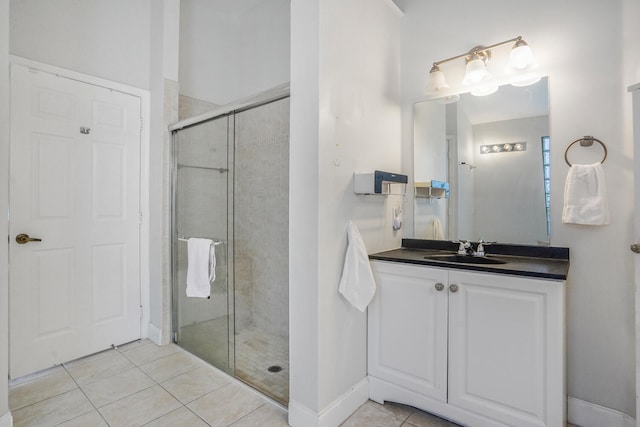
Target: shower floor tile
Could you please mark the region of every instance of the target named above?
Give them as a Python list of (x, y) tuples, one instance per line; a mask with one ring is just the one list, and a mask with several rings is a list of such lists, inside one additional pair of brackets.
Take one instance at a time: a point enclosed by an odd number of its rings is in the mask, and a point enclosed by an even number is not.
[[(254, 326), (250, 326), (237, 331), (235, 339), (235, 376), (273, 398), (286, 406), (289, 400), (289, 365), (288, 342), (285, 338), (270, 334)], [(269, 367), (281, 367), (279, 372), (270, 372)]]
[[(289, 366), (288, 339), (270, 334), (254, 326), (248, 326), (237, 331), (235, 337), (235, 376), (241, 380), (286, 406), (289, 399)], [(226, 316), (182, 327), (179, 334), (179, 345), (220, 369), (229, 372), (229, 368), (227, 323)], [(282, 369), (278, 372), (271, 372), (267, 369), (273, 366), (278, 366)]]

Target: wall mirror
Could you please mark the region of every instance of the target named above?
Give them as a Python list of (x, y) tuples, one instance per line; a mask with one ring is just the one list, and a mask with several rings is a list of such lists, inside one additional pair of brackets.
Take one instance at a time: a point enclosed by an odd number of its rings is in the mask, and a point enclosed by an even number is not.
[[(495, 93), (484, 97), (462, 94), (458, 102), (445, 104), (432, 99), (414, 104), (414, 176), (416, 195), (414, 202), (414, 238), (455, 240), (462, 239), (476, 241), (480, 239), (505, 243), (536, 245), (548, 245), (550, 237), (549, 124), (548, 78), (544, 78), (535, 84), (525, 87), (503, 86)], [(448, 195), (441, 191), (421, 191), (433, 181), (447, 182), (449, 187)]]

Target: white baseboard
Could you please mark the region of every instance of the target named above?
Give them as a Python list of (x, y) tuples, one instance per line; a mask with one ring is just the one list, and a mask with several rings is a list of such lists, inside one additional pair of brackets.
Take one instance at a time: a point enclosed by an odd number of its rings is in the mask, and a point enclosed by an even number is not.
[(289, 402), (289, 425), (293, 427), (334, 427), (339, 425), (343, 422), (363, 404), (368, 400), (368, 380), (365, 378), (355, 385), (348, 391), (318, 413), (297, 402), (293, 401)]
[(570, 397), (568, 397), (567, 404), (568, 404), (567, 413), (568, 422), (581, 427), (600, 427), (604, 426), (611, 427), (636, 427), (636, 420), (630, 416), (622, 412)]
[(1, 417), (0, 418), (0, 427), (12, 427), (13, 425), (13, 421), (12, 417), (11, 412), (7, 412), (6, 414)]
[(148, 323), (147, 332), (147, 338), (155, 344), (159, 346), (162, 345), (162, 330), (157, 327), (151, 323)]

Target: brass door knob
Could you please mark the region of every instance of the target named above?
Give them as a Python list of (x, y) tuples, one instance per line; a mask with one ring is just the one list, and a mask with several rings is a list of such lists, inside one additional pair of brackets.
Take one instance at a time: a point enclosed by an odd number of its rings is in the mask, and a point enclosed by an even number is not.
[(33, 238), (29, 237), (29, 235), (22, 233), (17, 235), (15, 239), (18, 244), (25, 244), (29, 242), (39, 242), (43, 240), (39, 238)]

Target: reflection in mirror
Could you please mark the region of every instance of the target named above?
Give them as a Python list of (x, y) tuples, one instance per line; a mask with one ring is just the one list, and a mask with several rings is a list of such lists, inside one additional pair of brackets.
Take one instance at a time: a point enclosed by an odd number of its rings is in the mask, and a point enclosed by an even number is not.
[[(548, 245), (550, 236), (549, 221), (549, 146), (548, 78), (543, 78), (539, 83), (525, 87), (502, 86), (495, 94), (482, 97), (463, 94), (458, 102), (444, 105), (434, 100), (417, 103), (414, 107), (414, 179), (416, 183), (414, 238), (456, 240), (460, 239), (476, 241), (481, 238), (487, 241), (535, 245)], [(449, 197), (428, 197), (443, 194), (425, 191), (433, 180), (449, 182)]]

